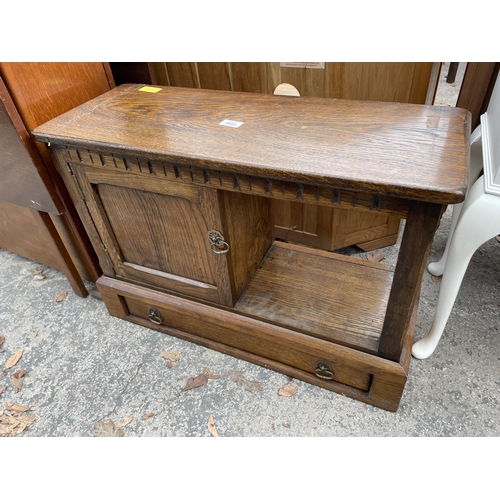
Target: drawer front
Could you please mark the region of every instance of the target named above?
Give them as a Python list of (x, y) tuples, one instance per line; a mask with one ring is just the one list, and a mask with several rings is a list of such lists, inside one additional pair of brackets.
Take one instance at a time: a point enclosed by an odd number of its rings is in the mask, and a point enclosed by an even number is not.
[(99, 279), (97, 284), (109, 312), (113, 315), (161, 330), (165, 327), (174, 329), (179, 332), (185, 332), (218, 344), (220, 350), (224, 352), (224, 346), (237, 349), (314, 375), (327, 383), (341, 384), (364, 391), (370, 390), (371, 374), (367, 371), (350, 368), (338, 355), (334, 354), (335, 346), (327, 342), (248, 318), (232, 312), (220, 310), (180, 298), (107, 279)]

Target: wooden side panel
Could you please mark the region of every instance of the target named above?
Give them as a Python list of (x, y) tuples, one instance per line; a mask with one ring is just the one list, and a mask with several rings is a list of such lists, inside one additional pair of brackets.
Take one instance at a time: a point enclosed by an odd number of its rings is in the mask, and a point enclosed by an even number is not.
[(59, 257), (54, 252), (49, 239), (49, 235), (45, 231), (35, 215), (36, 211), (28, 208), (5, 202), (0, 200), (0, 247), (27, 258), (56, 269), (60, 269), (61, 265)]
[(349, 63), (328, 63), (325, 68), (326, 84), (325, 97), (361, 100), (372, 100), (388, 102), (396, 102), (425, 103), (432, 67), (432, 63), (383, 63), (379, 62), (367, 63)]
[[(115, 86), (108, 63), (32, 63), (22, 62), (16, 63), (0, 62), (0, 73), (12, 97), (26, 129), (29, 133), (37, 126), (109, 90)], [(40, 154), (56, 194), (54, 199), (58, 210), (51, 213), (61, 213), (62, 220), (53, 219), (63, 240), (71, 243), (70, 247), (66, 245), (82, 277), (95, 281), (102, 273), (96, 256), (66, 188), (53, 163), (52, 158), (46, 144), (33, 141), (33, 147)]]
[(0, 78), (0, 190), (0, 200), (21, 205), (28, 208), (59, 214), (63, 206), (56, 192), (55, 187), (29, 135), (10, 95), (2, 79)]
[(188, 62), (182, 62), (168, 63), (167, 61), (166, 66), (168, 77), (169, 85), (174, 86), (192, 88), (198, 88), (199, 86), (198, 74), (197, 72), (196, 63)]
[(372, 100), (406, 102), (423, 104), (425, 101), (432, 69), (432, 62), (361, 62), (349, 63), (324, 62), (324, 68), (281, 67), (280, 62), (154, 62), (153, 65), (158, 84), (196, 88), (252, 92), (272, 94), (277, 85), (281, 83), (290, 83), (298, 89), (301, 96), (316, 97), (329, 97), (345, 99)]
[(267, 78), (267, 67), (266, 63), (246, 63), (235, 62), (230, 63), (232, 76), (232, 91), (261, 93), (268, 93)]
[(201, 88), (205, 89), (224, 90), (231, 90), (231, 80), (229, 63), (223, 62), (198, 62), (197, 66)]
[(155, 62), (152, 63), (157, 85), (166, 86), (170, 85), (167, 69), (167, 62)]
[(72, 260), (68, 251), (60, 237), (52, 220), (61, 217), (5, 202), (0, 201), (0, 247), (27, 258), (61, 271), (65, 274), (75, 293), (80, 297), (84, 297), (88, 295), (86, 288)]
[(234, 303), (238, 300), (252, 278), (264, 258), (272, 243), (273, 237), (271, 219), (270, 199), (236, 193), (219, 191), (219, 195), (221, 199), (221, 212), (224, 220), (226, 239), (230, 246), (230, 250), (227, 256), (233, 291)]
[(472, 117), (471, 126), (472, 130), (478, 126), (480, 122), (480, 115), (486, 111), (490, 96), (500, 68), (500, 63), (496, 62), (469, 62), (467, 65), (456, 107), (467, 109), (471, 112)]
[(39, 125), (91, 99), (104, 93), (114, 86), (110, 83), (104, 70), (103, 63), (9, 63), (1, 62), (0, 69), (4, 80), (11, 93), (25, 124), (30, 131)]

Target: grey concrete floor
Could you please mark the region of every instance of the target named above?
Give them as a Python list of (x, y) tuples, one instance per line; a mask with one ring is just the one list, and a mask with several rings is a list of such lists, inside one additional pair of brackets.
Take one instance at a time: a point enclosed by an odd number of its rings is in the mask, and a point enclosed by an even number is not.
[[(11, 355), (23, 349), (22, 357), (14, 367), (0, 372), (0, 387), (6, 386), (0, 396), (0, 415), (10, 402), (29, 407), (28, 415), (37, 415), (37, 420), (18, 436), (24, 437), (93, 436), (99, 426), (110, 421), (115, 425), (129, 417), (130, 422), (120, 429), (125, 437), (210, 437), (208, 421), (212, 417), (220, 437), (321, 437), (500, 436), (500, 344), (499, 331), (500, 303), (500, 244), (492, 239), (482, 246), (473, 257), (442, 339), (434, 355), (425, 361), (412, 359), (409, 376), (400, 407), (396, 413), (388, 412), (303, 382), (240, 360), (110, 316), (103, 303), (90, 296), (82, 300), (73, 293), (63, 273), (0, 249), (0, 332), (5, 338), (0, 355), (0, 364), (3, 368)], [(440, 285), (425, 271), (415, 336), (421, 338), (431, 325)], [(444, 216), (431, 250), (430, 260), (437, 260), (444, 249), (450, 218), (450, 209)], [(182, 392), (189, 378), (204, 373), (206, 368), (221, 378), (208, 380), (208, 385)], [(241, 371), (247, 380), (260, 383), (263, 390), (250, 393), (231, 379), (231, 371)], [(15, 392), (10, 380), (16, 370), (26, 370), (21, 392)], [(180, 359), (169, 369), (160, 354), (165, 351), (180, 352)], [(385, 256), (385, 262), (395, 263), (398, 245), (375, 251)], [(279, 396), (278, 390), (291, 382), (299, 390), (291, 397)], [(67, 299), (56, 303), (53, 298), (63, 290), (67, 291)], [(40, 279), (32, 273), (40, 266), (46, 278)], [(344, 251), (364, 258), (355, 248)]]
[[(118, 422), (130, 416), (134, 419), (122, 429), (125, 436), (209, 436), (208, 421), (212, 415), (220, 437), (258, 436), (500, 436), (500, 352), (499, 331), (500, 303), (500, 244), (492, 239), (480, 248), (473, 257), (443, 337), (434, 355), (425, 361), (412, 359), (409, 376), (400, 407), (396, 413), (388, 412), (297, 380), (290, 382), (299, 389), (293, 397), (283, 397), (278, 394), (280, 388), (290, 383), (287, 376), (110, 316), (103, 303), (90, 296), (84, 299), (75, 296), (61, 272), (42, 266), (46, 279), (40, 280), (33, 273), (39, 264), (0, 249), (0, 314), (1, 334), (5, 336), (0, 362), (3, 366), (12, 354), (23, 348), (23, 354), (16, 366), (4, 371), (0, 384), (7, 389), (0, 396), (0, 406), (6, 408), (8, 402), (28, 406), (39, 419), (19, 436), (92, 436), (97, 422)], [(415, 338), (421, 338), (430, 327), (440, 286), (426, 271), (423, 282)], [(449, 220), (448, 210), (434, 241), (430, 259), (435, 260), (444, 248)], [(221, 379), (208, 380), (208, 385), (182, 392), (188, 379), (204, 372), (206, 367)], [(259, 382), (263, 390), (251, 393), (231, 380), (230, 371), (241, 371), (247, 380)], [(10, 382), (11, 374), (20, 369), (27, 371), (22, 390), (16, 393)], [(164, 351), (181, 352), (180, 360), (170, 369), (160, 354)], [(376, 251), (386, 256), (384, 262), (395, 263), (397, 245)], [(64, 301), (56, 303), (53, 298), (64, 289), (69, 293)], [(364, 255), (349, 248), (347, 252), (363, 259)]]

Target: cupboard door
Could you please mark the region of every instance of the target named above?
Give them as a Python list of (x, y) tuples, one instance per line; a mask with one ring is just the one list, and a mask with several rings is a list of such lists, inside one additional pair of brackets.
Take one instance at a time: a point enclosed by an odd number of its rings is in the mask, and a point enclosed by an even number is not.
[[(216, 190), (197, 186), (173, 184), (165, 180), (151, 179), (129, 173), (109, 172), (73, 164), (71, 167), (77, 179), (94, 224), (112, 263), (116, 276), (139, 283), (231, 306), (233, 305), (226, 254), (213, 252), (209, 231), (218, 231), (224, 236), (219, 207), (219, 195)], [(96, 252), (103, 252), (97, 244)]]

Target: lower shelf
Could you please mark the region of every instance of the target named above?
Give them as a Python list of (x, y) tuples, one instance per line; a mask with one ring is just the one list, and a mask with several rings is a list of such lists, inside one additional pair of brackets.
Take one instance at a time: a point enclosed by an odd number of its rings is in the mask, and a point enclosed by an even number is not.
[[(399, 363), (383, 359), (373, 354), (339, 344), (241, 314), (236, 310), (229, 310), (156, 291), (102, 276), (96, 283), (110, 314), (135, 323), (178, 337), (275, 370), (316, 385), (391, 411), (396, 411), (406, 383), (408, 365), (404, 359)], [(318, 376), (318, 362), (325, 363), (330, 367), (332, 377), (329, 381)], [(322, 370), (319, 374), (324, 377), (326, 372)], [(151, 316), (152, 309), (156, 313)]]
[(247, 288), (235, 307), (235, 312), (315, 337), (376, 354), (383, 325), (394, 272), (394, 268), (388, 265), (331, 253), (302, 246), (275, 241), (267, 256), (251, 280)]

